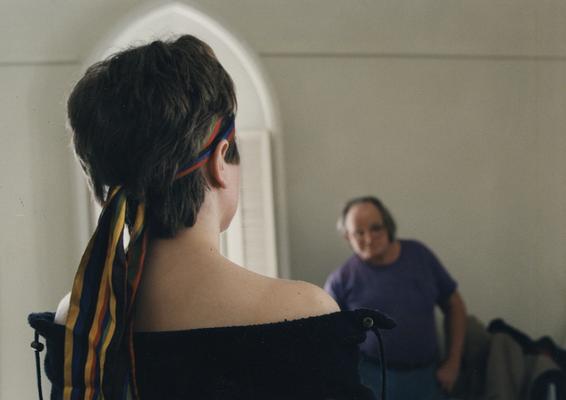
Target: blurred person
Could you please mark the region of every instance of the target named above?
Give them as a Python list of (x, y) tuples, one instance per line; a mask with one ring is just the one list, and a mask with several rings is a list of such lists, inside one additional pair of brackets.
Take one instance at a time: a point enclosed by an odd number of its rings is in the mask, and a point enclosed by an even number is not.
[[(433, 253), (422, 243), (413, 240), (397, 239), (396, 234), (396, 225), (392, 215), (380, 200), (372, 196), (353, 198), (345, 204), (338, 221), (338, 228), (348, 242), (354, 254), (339, 268), (330, 275), (324, 287), (337, 302), (342, 310), (365, 308), (379, 309), (393, 318), (397, 324), (395, 329), (383, 333), (388, 379), (388, 397), (392, 400), (423, 400), (442, 398), (442, 392), (448, 393), (452, 390), (459, 373), (465, 329), (466, 314), (464, 302), (457, 290), (457, 284)], [(378, 358), (378, 342), (369, 336), (360, 347), (363, 358), (360, 367), (363, 382), (376, 391), (381, 367)], [(438, 364), (438, 342), (434, 311), (437, 304), (444, 313), (447, 324), (448, 346), (446, 358)]]

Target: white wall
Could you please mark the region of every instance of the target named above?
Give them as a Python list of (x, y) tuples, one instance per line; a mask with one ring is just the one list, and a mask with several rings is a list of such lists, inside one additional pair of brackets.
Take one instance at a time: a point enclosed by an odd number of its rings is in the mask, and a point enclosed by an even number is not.
[[(260, 54), (278, 96), (283, 124), (291, 267), (293, 277), (319, 283), (350, 254), (348, 248), (334, 232), (334, 222), (344, 199), (367, 192), (382, 197), (397, 217), (401, 236), (420, 238), (434, 249), (459, 282), (470, 311), (487, 320), (499, 316), (534, 336), (549, 334), (562, 343), (566, 338), (566, 322), (562, 314), (566, 304), (566, 161), (565, 115), (566, 103), (566, 3), (557, 0), (481, 1), (253, 0), (203, 0), (198, 2), (245, 39)], [(142, 2), (131, 0), (72, 1), (54, 0), (49, 2), (0, 0), (0, 135), (0, 217), (4, 225), (0, 235), (0, 399), (34, 398), (33, 356), (28, 346), (33, 333), (24, 324), (27, 311), (53, 309), (59, 297), (68, 289), (82, 249), (82, 240), (77, 230), (68, 137), (64, 129), (65, 98), (86, 56), (123, 15)]]
[(267, 59), (281, 98), (300, 97), (300, 102), (282, 102), (286, 137), (287, 168), (288, 203), (291, 261), (295, 277), (322, 283), (326, 273), (337, 267), (349, 254), (347, 247), (333, 230), (343, 199), (362, 194), (377, 194), (390, 206), (399, 223), (401, 237), (419, 238), (432, 247), (459, 282), (470, 311), (486, 321), (499, 316), (534, 335), (551, 333), (561, 341), (566, 333), (563, 316), (566, 279), (564, 267), (566, 231), (561, 223), (566, 216), (563, 203), (565, 193), (563, 155), (566, 143), (561, 128), (562, 113), (540, 105), (548, 102), (544, 88), (561, 85), (564, 78), (543, 77), (538, 66), (531, 63), (421, 59), (333, 59), (312, 57), (299, 60)]

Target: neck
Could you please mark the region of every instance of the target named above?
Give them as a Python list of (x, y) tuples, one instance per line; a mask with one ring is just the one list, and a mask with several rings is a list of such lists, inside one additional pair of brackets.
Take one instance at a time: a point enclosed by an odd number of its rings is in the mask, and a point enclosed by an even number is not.
[[(185, 228), (180, 231), (172, 238), (163, 239), (157, 238), (151, 240), (148, 250), (148, 264), (185, 265), (196, 265), (195, 260), (205, 260), (213, 257), (220, 256), (219, 242), (220, 234), (221, 219), (217, 204), (207, 195), (199, 211), (195, 224), (189, 228)], [(187, 261), (194, 261), (190, 263)]]
[(372, 264), (380, 266), (388, 265), (394, 262), (399, 258), (401, 249), (400, 242), (396, 240), (391, 242), (384, 253), (374, 258), (369, 260)]

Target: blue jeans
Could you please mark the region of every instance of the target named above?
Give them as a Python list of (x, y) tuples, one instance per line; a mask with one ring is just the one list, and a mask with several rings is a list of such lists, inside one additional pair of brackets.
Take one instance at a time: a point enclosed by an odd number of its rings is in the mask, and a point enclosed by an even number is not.
[[(387, 369), (386, 373), (387, 377), (386, 400), (440, 400), (445, 399), (435, 378), (436, 368), (434, 364), (430, 366), (406, 371)], [(360, 374), (362, 383), (372, 389), (375, 395), (381, 400), (381, 369), (380, 364), (362, 356), (362, 360), (360, 364)]]

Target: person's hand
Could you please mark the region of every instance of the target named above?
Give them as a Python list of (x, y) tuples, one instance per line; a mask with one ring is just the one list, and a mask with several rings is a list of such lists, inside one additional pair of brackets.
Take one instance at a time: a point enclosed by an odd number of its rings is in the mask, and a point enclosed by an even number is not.
[(436, 373), (436, 377), (441, 387), (446, 393), (450, 393), (454, 386), (459, 374), (459, 363), (447, 360), (439, 367)]

